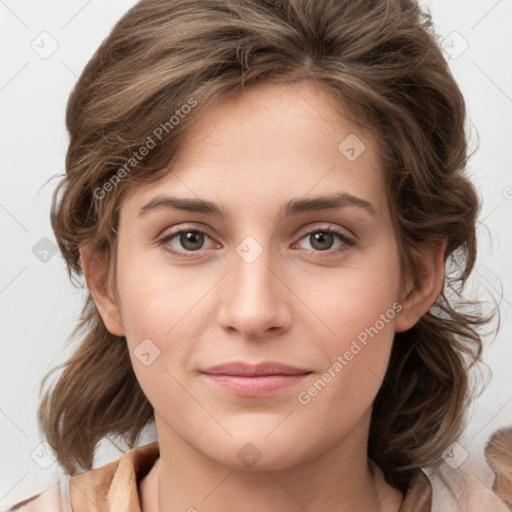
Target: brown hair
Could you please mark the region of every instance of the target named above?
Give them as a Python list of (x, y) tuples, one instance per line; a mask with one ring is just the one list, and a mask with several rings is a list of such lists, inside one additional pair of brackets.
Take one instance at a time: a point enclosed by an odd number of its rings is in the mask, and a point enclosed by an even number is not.
[[(69, 100), (66, 120), (70, 138), (65, 175), (56, 188), (50, 213), (54, 232), (71, 276), (82, 272), (79, 248), (88, 242), (114, 266), (118, 215), (122, 199), (138, 186), (163, 177), (201, 112), (220, 98), (265, 81), (290, 84), (313, 79), (369, 132), (375, 133), (387, 179), (389, 200), (396, 227), (403, 274), (419, 284), (413, 249), (441, 238), (447, 239), (446, 259), (453, 264), (434, 306), (408, 331), (396, 334), (388, 371), (374, 403), (369, 442), (369, 456), (380, 466), (390, 483), (404, 491), (419, 467), (438, 463), (443, 450), (459, 436), (470, 395), (468, 368), (481, 358), (482, 343), (477, 327), (491, 319), (457, 308), (453, 289), (460, 293), (476, 259), (475, 225), (480, 203), (465, 173), (468, 158), (464, 100), (439, 47), (430, 16), (412, 0), (284, 0), (279, 2), (258, 0), (142, 0), (120, 20), (86, 66)], [(89, 293), (75, 336), (82, 341), (67, 363), (56, 385), (43, 395), (38, 418), (62, 466), (71, 474), (79, 467), (91, 469), (95, 445), (106, 435), (119, 435), (133, 447), (143, 427), (153, 419), (153, 410), (135, 378), (124, 337), (115, 337), (106, 330)], [(161, 141), (141, 160), (126, 168), (126, 163), (164, 125), (167, 129)], [(183, 105), (197, 105), (185, 116)], [(181, 117), (178, 122), (168, 122), (173, 115)]]
[(496, 476), (493, 485), (493, 489), (508, 506), (512, 508), (512, 468), (511, 464), (512, 456), (512, 427), (499, 430), (493, 434), (487, 443), (485, 450), (485, 455), (486, 459)]

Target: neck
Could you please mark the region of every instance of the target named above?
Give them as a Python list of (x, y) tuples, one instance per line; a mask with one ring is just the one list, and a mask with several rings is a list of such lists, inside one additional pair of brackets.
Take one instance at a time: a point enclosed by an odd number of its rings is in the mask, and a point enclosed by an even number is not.
[(157, 421), (157, 428), (160, 451), (160, 457), (141, 488), (143, 512), (179, 512), (186, 511), (229, 512), (247, 508), (248, 503), (252, 509), (271, 511), (329, 510), (335, 512), (346, 512), (356, 510), (368, 510), (374, 512), (398, 512), (403, 495), (385, 482), (382, 471), (366, 457), (366, 438), (355, 429), (335, 446), (329, 446), (325, 452), (289, 467), (270, 468), (263, 465), (263, 461), (248, 469), (239, 469), (222, 464), (204, 455)]

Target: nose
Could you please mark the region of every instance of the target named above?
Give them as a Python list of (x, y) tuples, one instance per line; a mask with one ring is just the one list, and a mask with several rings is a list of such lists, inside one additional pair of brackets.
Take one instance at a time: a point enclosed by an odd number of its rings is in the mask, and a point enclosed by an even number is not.
[(290, 328), (292, 321), (292, 315), (289, 301), (292, 295), (283, 276), (276, 270), (275, 265), (271, 268), (270, 250), (266, 249), (253, 261), (249, 262), (235, 252), (233, 258), (233, 268), (224, 279), (221, 304), (218, 310), (218, 322), (225, 330), (236, 331), (246, 339), (253, 340), (277, 336)]

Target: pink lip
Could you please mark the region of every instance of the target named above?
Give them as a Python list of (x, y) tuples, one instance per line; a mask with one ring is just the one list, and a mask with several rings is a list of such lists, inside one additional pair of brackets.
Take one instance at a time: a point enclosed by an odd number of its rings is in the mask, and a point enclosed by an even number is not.
[(222, 388), (240, 396), (253, 396), (253, 397), (270, 395), (278, 393), (283, 390), (300, 382), (308, 375), (313, 372), (306, 369), (291, 366), (273, 362), (265, 362), (254, 365), (242, 362), (234, 362), (210, 367), (202, 372), (210, 381)]

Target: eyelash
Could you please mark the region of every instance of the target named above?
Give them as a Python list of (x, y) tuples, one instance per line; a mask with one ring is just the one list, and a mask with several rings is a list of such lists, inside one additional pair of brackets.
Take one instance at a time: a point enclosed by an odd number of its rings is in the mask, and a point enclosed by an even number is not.
[[(339, 238), (344, 244), (336, 249), (328, 249), (324, 251), (308, 249), (305, 251), (317, 253), (321, 256), (330, 256), (350, 250), (356, 244), (355, 240), (348, 237), (345, 234), (333, 227), (329, 227), (327, 228), (319, 228), (303, 232), (298, 240), (299, 241), (315, 233), (322, 233), (331, 234), (339, 237)], [(158, 240), (158, 245), (163, 246), (168, 243), (177, 236), (183, 233), (193, 232), (196, 233), (203, 234), (211, 238), (206, 231), (191, 227), (184, 227), (186, 228), (181, 228), (168, 234), (164, 237)], [(165, 250), (180, 258), (188, 258), (192, 257), (176, 251), (168, 247), (164, 247)], [(200, 251), (200, 249), (195, 251), (188, 251), (186, 252), (192, 254)]]

